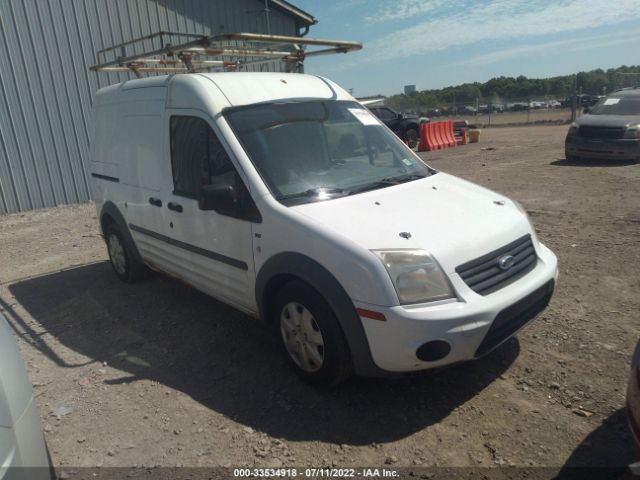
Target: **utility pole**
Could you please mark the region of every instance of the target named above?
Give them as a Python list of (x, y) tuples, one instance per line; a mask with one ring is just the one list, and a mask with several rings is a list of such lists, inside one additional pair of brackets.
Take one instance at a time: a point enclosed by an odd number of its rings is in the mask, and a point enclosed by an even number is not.
[(575, 121), (576, 120), (577, 108), (577, 77), (578, 76), (574, 75), (573, 80), (573, 84), (571, 98), (571, 121)]

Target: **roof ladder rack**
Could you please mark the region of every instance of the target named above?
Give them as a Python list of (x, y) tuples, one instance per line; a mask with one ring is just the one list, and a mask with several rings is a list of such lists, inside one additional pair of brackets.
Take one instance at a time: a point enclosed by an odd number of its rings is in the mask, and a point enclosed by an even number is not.
[[(143, 73), (191, 73), (215, 71), (235, 71), (249, 65), (278, 60), (292, 64), (292, 70), (297, 71), (306, 58), (310, 57), (361, 50), (362, 46), (360, 42), (250, 33), (232, 33), (209, 36), (205, 35), (161, 31), (112, 46), (97, 52), (96, 64), (89, 69), (99, 72), (121, 72), (132, 71), (138, 78)], [(147, 45), (151, 45), (150, 49), (141, 53), (135, 53), (136, 50), (144, 50)], [(176, 38), (181, 41), (176, 44), (169, 42)], [(324, 47), (307, 51), (306, 47)], [(126, 54), (127, 49), (133, 49), (134, 53)]]

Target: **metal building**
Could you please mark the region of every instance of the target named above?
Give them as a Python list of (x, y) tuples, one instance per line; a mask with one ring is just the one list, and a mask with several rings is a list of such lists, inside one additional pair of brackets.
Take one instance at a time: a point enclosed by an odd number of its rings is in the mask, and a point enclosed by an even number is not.
[[(132, 78), (131, 73), (109, 74), (90, 72), (87, 67), (95, 63), (95, 52), (109, 46), (159, 31), (173, 31), (211, 35), (219, 33), (248, 32), (303, 36), (316, 21), (312, 16), (283, 0), (0, 0), (0, 214), (86, 201), (90, 199), (89, 175), (85, 166), (88, 159), (93, 95), (99, 88)], [(278, 71), (286, 68), (279, 61), (253, 68)]]

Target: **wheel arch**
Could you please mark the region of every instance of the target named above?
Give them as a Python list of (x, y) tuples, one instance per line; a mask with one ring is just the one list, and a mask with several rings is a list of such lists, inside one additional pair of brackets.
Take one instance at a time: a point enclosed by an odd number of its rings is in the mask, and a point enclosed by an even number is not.
[(106, 236), (106, 230), (110, 224), (115, 224), (122, 234), (124, 240), (137, 261), (143, 263), (142, 259), (124, 217), (116, 205), (112, 202), (108, 200), (102, 207), (99, 220), (103, 236)]
[(419, 133), (420, 131), (420, 127), (418, 122), (412, 121), (414, 120), (408, 122), (403, 125), (403, 130), (405, 134), (409, 130), (415, 130)]
[(291, 280), (299, 280), (306, 283), (322, 295), (335, 313), (346, 339), (350, 350), (354, 368), (357, 374), (367, 376), (382, 376), (387, 374), (374, 364), (362, 323), (350, 298), (338, 280), (324, 267), (318, 262), (302, 254), (291, 252), (277, 254), (268, 260), (261, 268), (257, 275), (255, 291), (259, 315), (267, 324), (272, 322), (271, 302), (274, 298), (277, 290)]

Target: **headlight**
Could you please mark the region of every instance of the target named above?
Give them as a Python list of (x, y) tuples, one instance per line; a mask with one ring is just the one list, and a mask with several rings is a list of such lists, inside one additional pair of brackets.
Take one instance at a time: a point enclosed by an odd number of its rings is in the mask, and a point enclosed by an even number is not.
[(628, 127), (623, 138), (632, 139), (640, 138), (640, 124), (635, 124), (637, 125), (632, 125)]
[(391, 278), (401, 304), (411, 304), (428, 302), (446, 299), (455, 297), (453, 290), (446, 276), (437, 262), (428, 252), (421, 250), (376, 250), (372, 252), (381, 259)]
[(575, 121), (571, 123), (569, 130), (568, 135), (577, 135), (579, 127), (579, 124)]
[(516, 207), (525, 217), (529, 223), (532, 233), (532, 241), (535, 247), (537, 247), (539, 242), (538, 240), (536, 231), (534, 226), (527, 212), (522, 205), (518, 202), (514, 200), (512, 200), (513, 203)]

